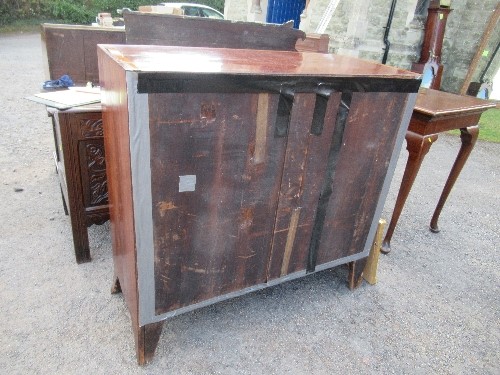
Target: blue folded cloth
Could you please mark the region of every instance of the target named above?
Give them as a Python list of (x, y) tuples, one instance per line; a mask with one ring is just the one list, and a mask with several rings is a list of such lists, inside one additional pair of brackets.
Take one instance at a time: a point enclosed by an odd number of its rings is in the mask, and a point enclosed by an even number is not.
[(68, 75), (64, 75), (59, 78), (59, 79), (55, 80), (51, 80), (45, 81), (43, 85), (43, 89), (52, 89), (63, 88), (67, 88), (71, 86), (74, 86), (73, 80)]

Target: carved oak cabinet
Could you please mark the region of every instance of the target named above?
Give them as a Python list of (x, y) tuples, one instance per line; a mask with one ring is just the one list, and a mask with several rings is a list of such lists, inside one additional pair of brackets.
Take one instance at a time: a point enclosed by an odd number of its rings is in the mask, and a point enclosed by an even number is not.
[(165, 319), (174, 315), (344, 263), (350, 263), (352, 282), (359, 278), (373, 238), (420, 82), (420, 75), (347, 57), (315, 53), (155, 46), (103, 45), (99, 47), (99, 73), (103, 95), (103, 114), (115, 275), (114, 290), (123, 292), (132, 319), (138, 362), (142, 364), (152, 357)]
[(55, 145), (54, 157), (60, 184), (65, 213), (70, 215), (76, 261), (80, 263), (87, 262), (91, 260), (87, 228), (94, 224), (99, 225), (109, 220), (108, 197), (101, 106), (98, 104), (72, 108), (68, 110), (62, 111), (52, 108), (47, 108), (48, 113), (52, 120)]

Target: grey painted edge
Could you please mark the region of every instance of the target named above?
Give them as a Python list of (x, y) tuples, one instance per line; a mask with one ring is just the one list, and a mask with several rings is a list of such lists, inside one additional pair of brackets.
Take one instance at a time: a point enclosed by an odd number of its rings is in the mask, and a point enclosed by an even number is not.
[(137, 269), (138, 277), (138, 318), (140, 327), (151, 322), (154, 315), (154, 293), (155, 289), (154, 278), (154, 252), (151, 183), (149, 117), (148, 94), (137, 94), (138, 73), (127, 71), (126, 76), (129, 99), (128, 103), (129, 119), (129, 135), (131, 162), (132, 194), (134, 211), (134, 226), (136, 242)]
[(362, 253), (358, 253), (351, 256), (346, 257), (317, 266), (315, 272), (307, 273), (305, 270), (289, 274), (283, 277), (271, 280), (266, 283), (259, 284), (243, 289), (216, 297), (194, 304), (177, 309), (160, 315), (154, 316), (153, 320), (146, 323), (151, 323), (158, 322), (185, 313), (211, 305), (220, 302), (227, 300), (257, 291), (306, 276), (306, 275), (311, 274), (353, 261), (358, 259), (364, 257)]
[(417, 97), (417, 93), (411, 93), (407, 95), (406, 105), (401, 120), (392, 155), (390, 160), (380, 196), (377, 205), (370, 230), (368, 235), (363, 254), (368, 255), (373, 243), (379, 220), (381, 218), (381, 214), (385, 204), (397, 163), (407, 130), (413, 111)]

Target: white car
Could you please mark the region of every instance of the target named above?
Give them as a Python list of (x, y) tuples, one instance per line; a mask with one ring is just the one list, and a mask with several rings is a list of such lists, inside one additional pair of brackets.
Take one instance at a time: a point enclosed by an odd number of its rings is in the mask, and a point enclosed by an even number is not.
[(208, 6), (200, 4), (188, 3), (159, 3), (158, 6), (164, 6), (176, 9), (182, 9), (184, 15), (189, 16), (202, 17), (218, 19), (224, 19), (224, 15), (218, 11)]

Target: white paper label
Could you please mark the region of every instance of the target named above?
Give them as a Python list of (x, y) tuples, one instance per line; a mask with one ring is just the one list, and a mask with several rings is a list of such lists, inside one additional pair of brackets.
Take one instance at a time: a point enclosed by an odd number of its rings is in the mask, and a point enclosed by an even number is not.
[(182, 192), (195, 191), (196, 185), (196, 175), (185, 175), (183, 176), (179, 176), (179, 192)]

